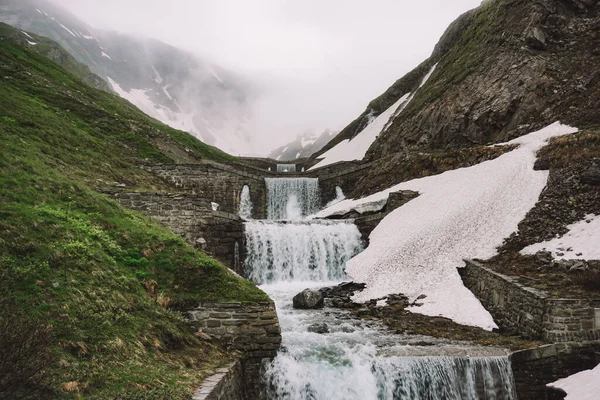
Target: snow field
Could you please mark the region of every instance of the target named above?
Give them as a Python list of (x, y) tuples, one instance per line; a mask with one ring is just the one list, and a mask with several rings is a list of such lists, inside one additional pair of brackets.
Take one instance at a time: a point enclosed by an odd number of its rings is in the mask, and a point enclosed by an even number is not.
[(368, 288), (354, 297), (357, 302), (380, 298), (393, 293), (403, 293), (413, 300), (421, 294), (426, 294), (422, 307), (412, 307), (411, 311), (432, 316), (444, 316), (462, 324), (477, 326), (490, 330), (496, 326), (491, 316), (469, 290), (464, 287), (456, 269), (464, 266), (463, 258), (491, 258), (505, 238), (517, 230), (518, 224), (535, 204), (547, 182), (548, 171), (533, 171), (537, 152), (549, 138), (576, 132), (575, 128), (556, 123), (541, 130), (509, 142), (520, 147), (495, 159), (474, 166), (402, 183), (391, 188), (360, 200), (345, 200), (318, 213), (316, 217), (348, 212), (353, 209), (375, 209), (382, 207), (389, 193), (401, 190), (419, 191), (420, 196), (389, 214), (371, 234), (369, 247), (346, 264), (347, 273), (356, 281), (366, 283)]
[(568, 226), (569, 232), (563, 236), (544, 242), (528, 246), (521, 251), (522, 254), (534, 254), (541, 250), (550, 251), (555, 259), (571, 260), (575, 259), (600, 260), (600, 215), (589, 214), (583, 220)]

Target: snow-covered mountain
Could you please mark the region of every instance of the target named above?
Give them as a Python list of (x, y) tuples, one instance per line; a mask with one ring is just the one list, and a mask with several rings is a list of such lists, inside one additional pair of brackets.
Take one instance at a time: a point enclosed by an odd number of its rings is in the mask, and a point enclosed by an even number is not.
[(0, 21), (49, 38), (57, 42), (79, 61), (89, 66), (93, 72), (109, 82), (114, 91), (131, 102), (147, 114), (175, 128), (189, 132), (203, 141), (233, 154), (245, 155), (256, 154), (250, 135), (245, 126), (251, 115), (249, 99), (252, 88), (250, 84), (234, 74), (181, 50), (156, 40), (136, 37), (95, 29), (79, 19), (66, 10), (46, 0), (3, 0), (0, 4)]
[(297, 138), (293, 141), (272, 151), (268, 157), (276, 160), (287, 161), (303, 158), (307, 158), (318, 151), (330, 141), (335, 136), (336, 132), (330, 130), (326, 130), (318, 134), (316, 133), (307, 133)]

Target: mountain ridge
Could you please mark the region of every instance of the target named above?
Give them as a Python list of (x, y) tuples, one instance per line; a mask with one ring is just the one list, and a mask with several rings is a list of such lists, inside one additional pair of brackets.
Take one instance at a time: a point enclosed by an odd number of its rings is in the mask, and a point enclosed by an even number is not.
[(229, 153), (241, 154), (254, 153), (250, 134), (245, 126), (251, 116), (250, 102), (254, 92), (252, 85), (244, 79), (219, 67), (177, 48), (154, 39), (146, 39), (93, 28), (64, 9), (46, 0), (6, 0), (0, 6), (0, 20), (21, 29), (47, 37), (57, 42), (78, 61), (84, 63), (96, 74), (111, 84), (111, 88), (148, 114), (175, 128), (188, 132), (209, 144), (214, 145)]

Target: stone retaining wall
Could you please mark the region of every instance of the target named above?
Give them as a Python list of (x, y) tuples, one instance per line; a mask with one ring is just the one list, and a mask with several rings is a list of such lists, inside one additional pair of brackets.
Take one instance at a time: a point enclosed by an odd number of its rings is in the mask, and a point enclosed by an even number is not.
[(192, 246), (213, 256), (239, 274), (243, 275), (243, 261), (245, 257), (243, 222), (237, 215), (218, 211), (213, 211), (210, 200), (201, 195), (157, 193), (133, 192), (114, 192), (106, 194), (125, 207), (136, 210), (155, 219), (181, 237)]
[(600, 349), (600, 343), (564, 343), (548, 345), (533, 349), (515, 352), (509, 356), (514, 376), (517, 393), (519, 400), (536, 400), (540, 399), (551, 400), (564, 399), (564, 394), (559, 390), (548, 388), (547, 384), (581, 371), (594, 368), (600, 361), (595, 353)]
[(590, 300), (582, 299), (557, 299), (551, 298), (544, 292), (526, 286), (518, 282), (516, 278), (503, 275), (492, 270), (477, 262), (468, 260), (465, 267), (458, 270), (466, 287), (470, 289), (492, 315), (500, 328), (510, 333), (516, 333), (526, 338), (551, 342), (562, 342), (596, 340), (600, 340), (600, 328), (595, 320), (595, 309), (593, 304)]
[(241, 361), (237, 361), (218, 369), (215, 374), (205, 379), (201, 386), (197, 389), (193, 395), (192, 400), (251, 400), (246, 395), (246, 389), (244, 383), (243, 369)]
[(219, 340), (229, 349), (239, 351), (243, 353), (244, 386), (249, 399), (258, 399), (260, 390), (261, 367), (263, 360), (275, 358), (281, 342), (281, 333), (274, 303), (269, 302), (253, 305), (238, 303), (204, 303), (195, 309), (188, 312), (188, 317), (193, 327), (198, 329), (198, 335), (202, 337)]

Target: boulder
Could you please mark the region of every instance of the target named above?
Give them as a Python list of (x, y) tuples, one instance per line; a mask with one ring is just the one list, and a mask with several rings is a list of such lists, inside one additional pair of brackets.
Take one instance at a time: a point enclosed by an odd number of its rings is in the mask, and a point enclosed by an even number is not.
[(316, 290), (306, 289), (293, 297), (293, 307), (297, 309), (311, 309), (322, 308), (324, 305), (324, 298), (320, 292)]
[(316, 323), (311, 325), (306, 329), (310, 332), (321, 334), (329, 333), (329, 328), (327, 324), (325, 323)]
[(537, 50), (545, 50), (547, 46), (546, 37), (545, 33), (541, 29), (537, 27), (532, 27), (526, 30), (525, 37), (525, 41), (528, 47)]

